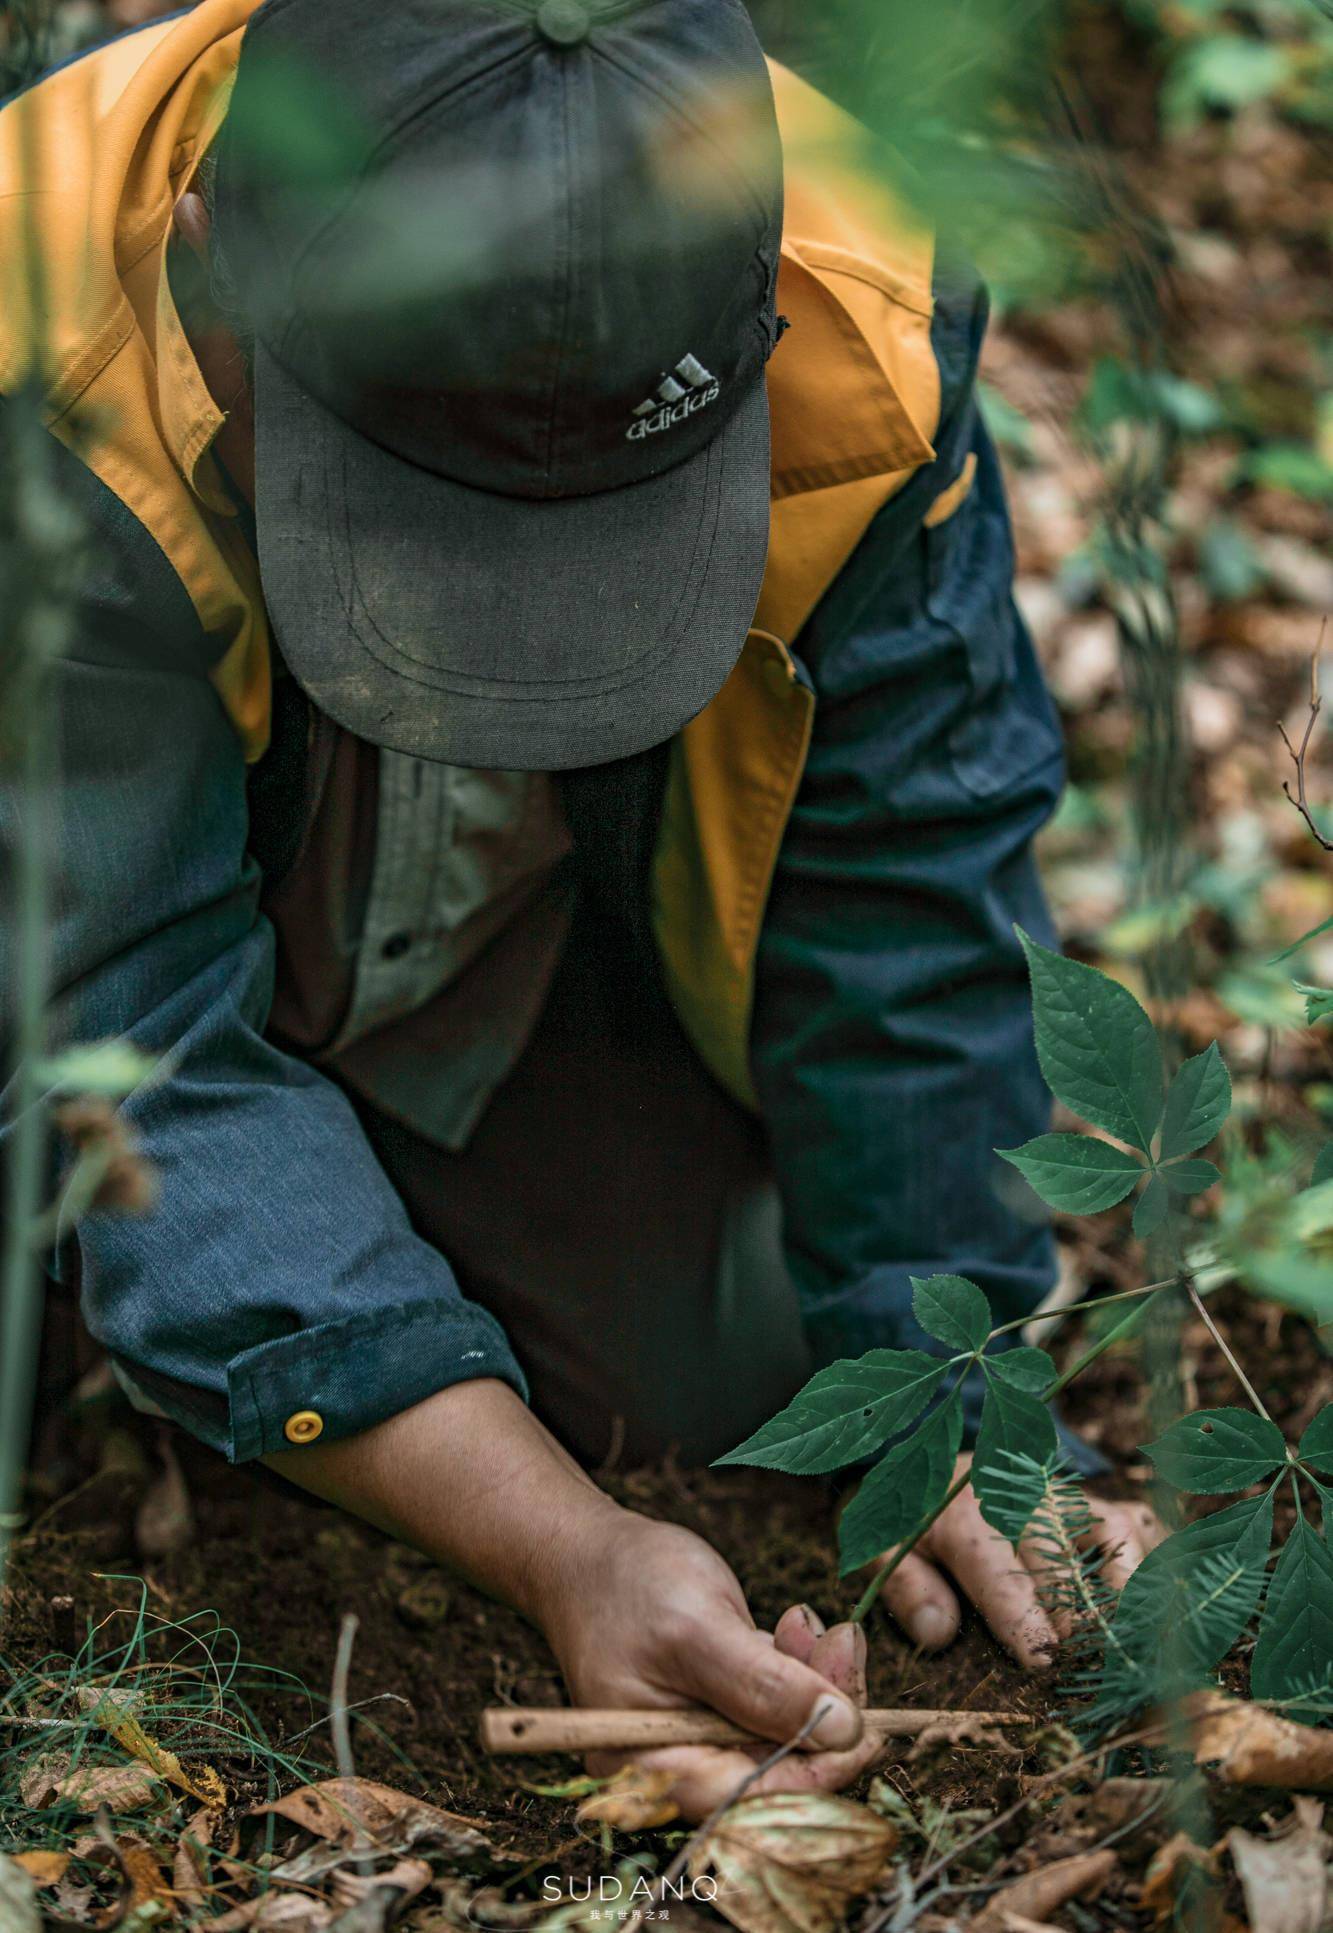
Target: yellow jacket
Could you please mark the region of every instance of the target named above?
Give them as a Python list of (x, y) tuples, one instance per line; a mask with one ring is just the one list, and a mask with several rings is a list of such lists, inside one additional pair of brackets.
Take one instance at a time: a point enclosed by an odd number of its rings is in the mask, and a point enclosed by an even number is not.
[[(773, 436), (772, 523), (769, 559), (755, 620), (739, 662), (720, 693), (676, 738), (654, 870), (654, 924), (670, 994), (701, 1057), (739, 1098), (751, 1099), (747, 1055), (755, 951), (772, 872), (809, 743), (814, 698), (796, 676), (788, 647), (882, 505), (933, 452), (940, 386), (930, 340), (932, 247), (879, 183), (856, 165), (860, 131), (825, 98), (776, 63), (771, 70), (787, 160), (786, 217), (777, 303), (792, 325), (768, 369)], [(42, 368), (49, 425), (157, 541), (218, 652), (212, 676), (251, 760), (266, 749), (270, 700), (269, 635), (257, 565), (210, 451), (222, 418), (204, 383), (174, 305), (165, 264), (173, 209), (224, 117), (245, 26), (260, 0), (203, 0), (184, 15), (129, 35), (47, 77), (0, 112), (0, 247), (6, 266), (6, 307), (0, 318), (0, 396)], [(927, 521), (949, 514), (966, 490), (966, 477), (939, 498)]]

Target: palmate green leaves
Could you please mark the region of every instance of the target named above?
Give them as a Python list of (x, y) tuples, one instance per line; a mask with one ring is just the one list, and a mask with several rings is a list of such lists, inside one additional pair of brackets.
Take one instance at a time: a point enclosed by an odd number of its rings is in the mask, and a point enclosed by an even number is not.
[(1230, 1076), (1215, 1041), (1204, 1052), (1183, 1062), (1167, 1090), (1161, 1133), (1160, 1154), (1164, 1161), (1193, 1154), (1214, 1138), (1230, 1114), (1232, 1095)]
[(1265, 1480), (1286, 1463), (1286, 1445), (1279, 1428), (1269, 1420), (1244, 1409), (1231, 1407), (1194, 1412), (1173, 1424), (1153, 1443), (1143, 1446), (1161, 1477), (1177, 1488), (1197, 1494), (1215, 1494), (1238, 1490)]
[(919, 1351), (872, 1350), (858, 1360), (842, 1360), (815, 1374), (788, 1406), (739, 1446), (716, 1461), (720, 1464), (748, 1464), (802, 1474), (826, 1473), (873, 1453), (885, 1440), (907, 1426), (932, 1398), (948, 1368), (948, 1363)]
[(843, 1576), (882, 1556), (887, 1549), (907, 1538), (941, 1501), (952, 1479), (962, 1433), (962, 1404), (956, 1389), (907, 1440), (891, 1449), (868, 1474), (842, 1516), (839, 1527), (840, 1569)]
[(1106, 975), (1039, 945), (1018, 928), (1027, 957), (1032, 984), (1037, 1052), (1046, 1082), (1057, 1098), (1087, 1121), (1148, 1154), (1163, 1113), (1164, 1083), (1161, 1049), (1153, 1024), (1131, 992)]
[(958, 1352), (973, 1353), (983, 1349), (991, 1329), (991, 1312), (983, 1292), (967, 1279), (956, 1275), (938, 1274), (925, 1279), (912, 1278), (913, 1296), (913, 1313), (918, 1324), (926, 1333)]
[(1067, 1133), (1049, 1133), (1031, 1140), (1021, 1148), (998, 1151), (1003, 1159), (1013, 1164), (1048, 1205), (1068, 1213), (1091, 1214), (1109, 1208), (1124, 1199), (1145, 1173), (1142, 1160), (1096, 1137)]
[(1333, 1675), (1333, 1553), (1326, 1539), (1300, 1514), (1279, 1558), (1266, 1593), (1264, 1613), (1251, 1664), (1251, 1694), (1261, 1700), (1294, 1700), (1319, 1688), (1327, 1695)]

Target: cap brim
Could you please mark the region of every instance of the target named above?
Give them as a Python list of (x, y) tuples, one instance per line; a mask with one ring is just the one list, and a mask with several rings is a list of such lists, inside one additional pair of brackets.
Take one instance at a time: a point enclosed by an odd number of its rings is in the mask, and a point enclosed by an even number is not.
[(587, 497), (533, 501), (473, 489), (414, 467), (364, 438), (308, 395), (260, 346), (256, 352), (257, 524), (265, 600), (286, 664), (318, 707), (356, 735), (411, 755), (478, 768), (553, 770), (611, 761), (670, 738), (715, 695), (738, 659), (758, 598), (767, 550), (769, 515), (769, 422), (762, 377), (703, 451), (653, 478)]

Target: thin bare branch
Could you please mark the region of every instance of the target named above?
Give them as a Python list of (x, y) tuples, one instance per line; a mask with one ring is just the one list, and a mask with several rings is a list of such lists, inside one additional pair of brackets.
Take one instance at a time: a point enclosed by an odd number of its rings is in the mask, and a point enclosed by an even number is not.
[(1324, 851), (1333, 851), (1333, 840), (1325, 837), (1314, 817), (1307, 797), (1307, 762), (1311, 745), (1322, 709), (1323, 701), (1320, 686), (1320, 666), (1325, 634), (1328, 620), (1326, 616), (1321, 624), (1318, 643), (1311, 659), (1309, 709), (1304, 731), (1299, 746), (1294, 745), (1284, 725), (1279, 721), (1278, 729), (1295, 769), (1295, 791), (1290, 780), (1284, 780), (1282, 788), (1285, 795), (1304, 820), (1311, 834)]

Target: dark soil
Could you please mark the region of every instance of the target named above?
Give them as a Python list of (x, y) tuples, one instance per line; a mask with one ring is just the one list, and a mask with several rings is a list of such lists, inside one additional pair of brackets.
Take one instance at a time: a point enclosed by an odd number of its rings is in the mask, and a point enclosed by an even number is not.
[[(351, 1701), (374, 1700), (356, 1731), (357, 1769), (467, 1814), (485, 1814), (501, 1844), (530, 1858), (549, 1854), (571, 1806), (531, 1796), (522, 1787), (567, 1782), (580, 1768), (571, 1760), (491, 1760), (475, 1743), (478, 1715), (485, 1705), (563, 1703), (560, 1677), (541, 1637), (512, 1612), (440, 1573), (415, 1553), (291, 1491), (190, 1448), (186, 1458), (196, 1532), (188, 1549), (147, 1565), (135, 1548), (132, 1522), (144, 1479), (114, 1466), (59, 1505), (20, 1552), (3, 1650), (31, 1662), (61, 1642), (63, 1608), (50, 1600), (73, 1594), (78, 1625), (137, 1601), (127, 1577), (144, 1576), (155, 1613), (181, 1619), (208, 1607), (238, 1633), (247, 1657), (298, 1679), (311, 1694), (260, 1694), (254, 1702), (279, 1743), (323, 1712), (340, 1620), (349, 1609), (360, 1620), (350, 1682)], [(808, 1601), (832, 1622), (853, 1595), (837, 1578), (829, 1494), (822, 1486), (743, 1470), (722, 1473), (664, 1470), (608, 1478), (608, 1487), (634, 1508), (687, 1525), (709, 1539), (735, 1567), (759, 1623), (770, 1624), (794, 1601)], [(975, 1624), (944, 1657), (925, 1660), (884, 1622), (878, 1624), (871, 1647), (870, 1691), (877, 1704), (1042, 1710), (1044, 1692), (1004, 1658)], [(934, 1798), (953, 1805), (993, 1802), (998, 1765), (969, 1752), (942, 1763), (930, 1784)], [(596, 1584), (590, 1579), (590, 1616), (596, 1617)]]

